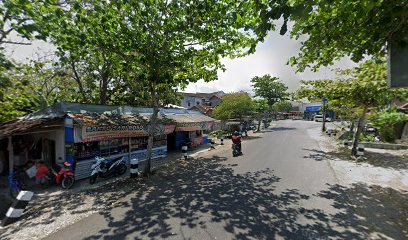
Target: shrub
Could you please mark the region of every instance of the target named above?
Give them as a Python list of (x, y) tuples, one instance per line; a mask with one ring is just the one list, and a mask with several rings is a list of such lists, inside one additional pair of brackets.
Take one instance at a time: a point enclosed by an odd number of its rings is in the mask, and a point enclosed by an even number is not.
[(375, 135), (373, 134), (363, 134), (361, 135), (360, 136), (360, 142), (376, 142), (375, 137)]
[(394, 142), (396, 138), (396, 126), (408, 120), (408, 115), (403, 113), (397, 112), (396, 113), (396, 109), (387, 109), (387, 110), (379, 112), (377, 115), (373, 116), (371, 120), (374, 126), (378, 128), (380, 136), (380, 139), (387, 142)]

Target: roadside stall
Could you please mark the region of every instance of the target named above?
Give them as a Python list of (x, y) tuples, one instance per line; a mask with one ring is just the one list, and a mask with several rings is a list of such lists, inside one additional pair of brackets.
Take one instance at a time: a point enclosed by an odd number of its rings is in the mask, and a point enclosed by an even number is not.
[[(89, 177), (91, 172), (90, 167), (97, 155), (107, 159), (123, 157), (127, 163), (131, 159), (146, 160), (148, 136), (146, 125), (153, 111), (151, 108), (139, 108), (127, 106), (109, 106), (60, 102), (19, 119), (5, 123), (0, 125), (0, 140), (8, 146), (2, 146), (0, 156), (3, 169), (6, 165), (10, 171), (15, 166), (21, 167), (25, 171), (30, 167), (29, 162), (33, 165), (40, 160), (44, 161), (47, 167), (66, 162), (70, 162), (77, 180)], [(179, 148), (186, 141), (190, 141), (195, 146), (205, 143), (208, 137), (204, 135), (203, 131), (212, 129), (214, 119), (197, 112), (181, 109), (161, 109), (159, 115), (160, 122), (157, 127), (158, 134), (154, 138), (152, 156), (154, 160), (167, 156), (168, 146)], [(6, 175), (11, 172), (2, 170)]]
[[(74, 126), (73, 137), (74, 141), (73, 148), (73, 152), (76, 165), (75, 169), (76, 179), (82, 179), (90, 176), (90, 169), (95, 157), (98, 156), (108, 159), (123, 157), (128, 164), (130, 159), (137, 159), (143, 162), (146, 158), (148, 139), (148, 135), (145, 123), (146, 119), (134, 114), (115, 115), (99, 114), (69, 114), (74, 120)], [(159, 127), (159, 134), (154, 137), (152, 156), (153, 159), (164, 157), (167, 155), (167, 134), (174, 132), (175, 124), (161, 124)]]
[(2, 143), (1, 152), (1, 160), (7, 168), (3, 169), (3, 175), (13, 174), (18, 175), (27, 187), (35, 184), (35, 166), (39, 161), (43, 161), (46, 166), (50, 168), (58, 164), (62, 164), (65, 158), (64, 145), (64, 119), (60, 118), (39, 119), (27, 117), (5, 123), (0, 126), (0, 138)]
[(211, 131), (215, 120), (198, 112), (189, 110), (184, 110), (184, 113), (174, 114), (166, 114), (166, 118), (173, 120), (176, 124), (174, 139), (167, 139), (174, 142), (175, 149), (181, 149), (181, 147), (184, 143), (188, 143), (192, 147), (196, 147), (200, 145), (208, 143), (208, 136), (203, 133), (205, 131)]

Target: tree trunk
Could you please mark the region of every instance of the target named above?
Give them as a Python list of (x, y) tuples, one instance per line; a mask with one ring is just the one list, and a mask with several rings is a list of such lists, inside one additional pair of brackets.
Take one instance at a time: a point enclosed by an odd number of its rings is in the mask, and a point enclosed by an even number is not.
[(354, 140), (351, 154), (355, 156), (357, 155), (357, 148), (359, 143), (359, 139), (362, 131), (365, 120), (366, 115), (368, 108), (366, 107), (364, 107), (363, 112), (359, 120), (356, 133), (354, 137)]
[(71, 66), (74, 74), (74, 78), (78, 85), (80, 93), (82, 96), (84, 102), (88, 102), (88, 100), (85, 93), (81, 80), (75, 66), (75, 63), (72, 59), (71, 64)]
[(151, 172), (151, 167), (152, 153), (154, 136), (156, 135), (157, 123), (158, 116), (159, 110), (159, 104), (157, 99), (155, 86), (153, 82), (150, 90), (151, 90), (153, 110), (153, 113), (149, 121), (148, 132), (149, 136), (148, 137), (148, 142), (146, 158), (146, 163), (144, 173), (148, 176)]
[(266, 129), (267, 128), (268, 114), (266, 110), (264, 120), (264, 128)]
[(105, 74), (102, 77), (102, 79), (100, 91), (100, 104), (105, 105), (106, 105), (107, 101), (107, 92), (108, 88), (109, 80)]
[(322, 128), (322, 132), (325, 132), (326, 130), (326, 105), (327, 104), (323, 103), (323, 113)]
[[(349, 135), (348, 137), (351, 138), (355, 137), (354, 136), (354, 130), (355, 124), (355, 120), (354, 118), (351, 122), (350, 126)], [(347, 140), (349, 140), (348, 138)]]
[(258, 126), (257, 131), (260, 132), (261, 123), (262, 119), (262, 113), (260, 113), (258, 117)]

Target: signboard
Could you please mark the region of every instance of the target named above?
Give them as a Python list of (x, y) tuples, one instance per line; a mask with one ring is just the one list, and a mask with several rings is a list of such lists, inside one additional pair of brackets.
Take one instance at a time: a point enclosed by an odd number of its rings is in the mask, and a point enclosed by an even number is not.
[[(146, 127), (142, 125), (125, 125), (121, 126), (82, 126), (82, 141), (85, 142), (98, 141), (116, 138), (136, 137), (141, 136), (146, 136), (148, 135)], [(171, 125), (159, 125), (158, 129), (156, 129), (159, 135), (164, 134), (168, 134), (173, 132), (176, 126), (175, 124)]]
[(308, 106), (310, 107), (306, 107), (305, 111), (307, 112), (312, 111), (319, 111), (321, 107), (322, 106)]
[(206, 130), (210, 129), (210, 127), (215, 123), (213, 122), (200, 122), (196, 123), (177, 123), (176, 130), (177, 131), (191, 131)]
[(129, 125), (123, 126), (82, 126), (82, 141), (84, 142), (97, 141), (115, 138), (131, 137), (140, 136), (145, 136), (147, 135), (145, 131), (144, 126), (140, 125), (129, 126)]

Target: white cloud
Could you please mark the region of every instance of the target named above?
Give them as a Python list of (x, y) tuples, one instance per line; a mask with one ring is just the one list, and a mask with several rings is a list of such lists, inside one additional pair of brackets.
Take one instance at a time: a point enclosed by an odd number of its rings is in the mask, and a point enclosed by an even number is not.
[(310, 71), (296, 74), (294, 69), (290, 66), (286, 64), (289, 58), (296, 55), (300, 48), (300, 41), (291, 39), (287, 35), (282, 36), (273, 31), (268, 37), (264, 43), (259, 44), (255, 53), (249, 56), (232, 60), (227, 58), (223, 60), (227, 70), (218, 72), (219, 80), (207, 83), (200, 81), (189, 85), (185, 90), (187, 92), (210, 92), (222, 90), (225, 92), (233, 92), (242, 90), (247, 91), (251, 91), (252, 87), (250, 81), (253, 77), (267, 74), (278, 77), (289, 87), (289, 91), (295, 91), (299, 86), (299, 81), (303, 79), (305, 80), (327, 78), (335, 76), (330, 70), (336, 68), (348, 68), (357, 65), (350, 60), (344, 59), (330, 68), (322, 68), (319, 72), (315, 73)]

